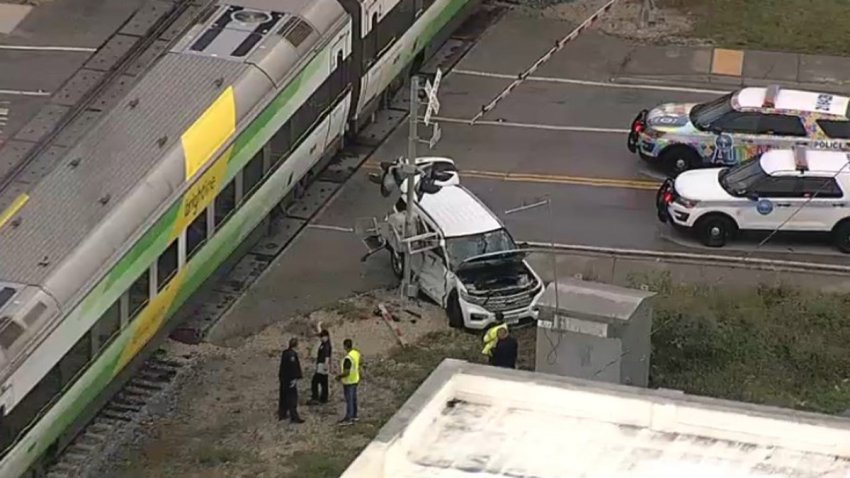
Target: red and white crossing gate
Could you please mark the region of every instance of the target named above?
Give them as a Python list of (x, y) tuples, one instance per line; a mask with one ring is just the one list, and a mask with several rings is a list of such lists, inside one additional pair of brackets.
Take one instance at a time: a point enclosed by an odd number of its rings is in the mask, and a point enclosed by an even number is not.
[(556, 42), (554, 46), (535, 62), (531, 67), (519, 74), (517, 79), (515, 80), (489, 103), (481, 107), (481, 111), (474, 116), (470, 121), (470, 125), (474, 125), (476, 121), (493, 109), (497, 103), (510, 94), (514, 88), (524, 81), (538, 69), (541, 65), (549, 60), (552, 56), (594, 23), (604, 14), (608, 12), (619, 0), (609, 0), (608, 2), (567, 35)]

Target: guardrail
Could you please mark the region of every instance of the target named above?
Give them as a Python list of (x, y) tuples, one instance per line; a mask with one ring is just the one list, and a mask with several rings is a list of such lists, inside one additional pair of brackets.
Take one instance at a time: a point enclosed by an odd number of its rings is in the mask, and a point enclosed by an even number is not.
[(529, 252), (546, 253), (574, 254), (604, 256), (616, 259), (645, 260), (660, 262), (682, 263), (720, 267), (724, 266), (778, 272), (821, 273), (825, 273), (850, 276), (850, 266), (833, 264), (767, 259), (761, 258), (707, 254), (642, 250), (591, 246), (582, 245), (535, 242), (520, 242), (520, 246)]

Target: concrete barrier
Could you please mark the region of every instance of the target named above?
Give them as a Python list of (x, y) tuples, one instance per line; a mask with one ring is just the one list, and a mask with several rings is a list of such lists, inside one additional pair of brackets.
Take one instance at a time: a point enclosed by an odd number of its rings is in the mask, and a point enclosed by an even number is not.
[(673, 283), (695, 285), (699, 284), (732, 287), (764, 285), (775, 286), (784, 285), (833, 292), (850, 292), (850, 267), (839, 265), (714, 255), (607, 248), (575, 245), (536, 243), (531, 242), (522, 244), (530, 253), (529, 262), (546, 282), (554, 280), (554, 269), (557, 268), (558, 277), (579, 277), (584, 279), (633, 287), (648, 283), (662, 275), (668, 275)]

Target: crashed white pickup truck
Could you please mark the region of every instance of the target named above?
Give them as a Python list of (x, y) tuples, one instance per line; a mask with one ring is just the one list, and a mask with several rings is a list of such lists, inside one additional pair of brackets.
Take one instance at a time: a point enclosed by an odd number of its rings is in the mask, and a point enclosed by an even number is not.
[[(543, 282), (525, 260), (526, 252), (520, 250), (500, 220), (476, 197), (459, 183), (459, 177), (453, 161), (446, 158), (418, 158), (416, 163), (422, 172), (415, 180), (417, 200), (414, 204), (413, 219), (415, 229), (405, 241), (404, 236), (407, 203), (405, 194), (401, 194), (393, 209), (382, 222), (372, 219), (372, 225), (359, 228), (370, 251), (364, 258), (381, 249), (388, 249), (393, 271), (400, 279), (403, 275), (404, 248), (410, 247), (412, 277), (421, 292), (446, 309), (450, 326), (481, 330), (494, 322), (496, 312), (502, 312), (508, 324), (537, 320), (536, 304), (543, 291)], [(386, 197), (394, 191), (406, 193), (406, 181), (400, 176), (400, 160), (393, 163), (382, 163), (383, 174), (371, 178), (381, 185), (381, 192)]]

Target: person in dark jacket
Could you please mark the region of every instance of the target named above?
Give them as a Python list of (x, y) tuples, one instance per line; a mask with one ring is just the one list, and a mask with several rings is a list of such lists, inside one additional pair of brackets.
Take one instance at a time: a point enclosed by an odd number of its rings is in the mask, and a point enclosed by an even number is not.
[(298, 341), (297, 338), (291, 338), (289, 342), (289, 347), (282, 353), (279, 371), (279, 379), (280, 383), (279, 394), (278, 419), (282, 420), (289, 418), (292, 423), (303, 423), (304, 421), (299, 415), (297, 409), (298, 401), (297, 380), (302, 379), (302, 372), (297, 352)]
[(507, 329), (500, 329), (498, 332), (498, 340), (492, 352), (492, 364), (498, 367), (511, 368), (516, 368), (518, 352), (518, 343), (516, 339), (510, 335)]
[(320, 338), (320, 343), (316, 359), (316, 369), (313, 375), (311, 385), (311, 397), (310, 404), (315, 404), (320, 403), (324, 404), (328, 402), (328, 398), (330, 362), (332, 352), (332, 348), (329, 333), (326, 329), (321, 329), (319, 334)]

